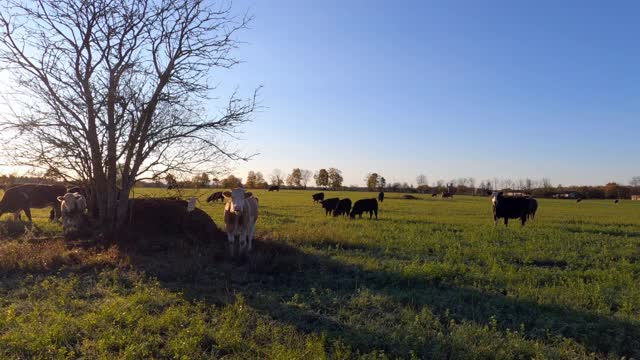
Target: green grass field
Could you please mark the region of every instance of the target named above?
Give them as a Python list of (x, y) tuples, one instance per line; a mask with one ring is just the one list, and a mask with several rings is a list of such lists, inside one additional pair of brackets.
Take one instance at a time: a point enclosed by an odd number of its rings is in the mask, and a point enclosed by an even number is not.
[[(256, 250), (244, 263), (227, 262), (203, 248), (144, 255), (123, 252), (116, 247), (102, 248), (81, 241), (66, 242), (59, 237), (60, 226), (47, 221), (48, 210), (36, 210), (36, 230), (27, 234), (5, 214), (0, 230), (0, 358), (222, 358), (229, 359), (470, 358), (640, 358), (640, 202), (584, 201), (541, 200), (536, 220), (523, 228), (515, 221), (507, 228), (493, 225), (489, 198), (457, 197), (453, 200), (432, 199), (402, 200), (399, 194), (387, 194), (377, 221), (325, 217), (321, 207), (312, 203), (310, 191), (284, 191), (273, 193), (257, 190), (260, 206)], [(200, 202), (198, 206), (208, 212), (217, 224), (222, 225), (223, 205)], [(327, 192), (328, 196), (348, 197), (355, 201), (375, 194)], [(173, 195), (164, 191), (137, 188), (135, 196)], [(211, 191), (194, 193), (204, 200)]]

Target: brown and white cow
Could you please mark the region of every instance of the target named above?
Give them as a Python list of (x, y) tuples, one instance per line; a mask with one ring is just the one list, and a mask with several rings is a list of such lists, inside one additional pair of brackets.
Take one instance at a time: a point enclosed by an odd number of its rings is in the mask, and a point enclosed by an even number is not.
[(70, 234), (82, 231), (86, 224), (85, 212), (87, 208), (86, 198), (81, 194), (68, 192), (63, 196), (58, 196), (57, 200), (61, 203), (60, 208), (62, 216), (62, 220), (63, 229), (66, 234)]
[(224, 191), (223, 196), (229, 201), (225, 204), (224, 213), (224, 219), (229, 244), (229, 252), (232, 257), (236, 255), (236, 238), (238, 238), (238, 255), (243, 255), (252, 249), (253, 238), (255, 234), (256, 223), (258, 216), (258, 199), (248, 192), (241, 188), (237, 188), (232, 191)]

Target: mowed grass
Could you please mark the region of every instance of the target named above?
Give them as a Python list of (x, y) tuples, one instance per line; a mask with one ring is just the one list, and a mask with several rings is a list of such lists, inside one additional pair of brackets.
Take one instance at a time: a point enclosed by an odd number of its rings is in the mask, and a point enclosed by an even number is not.
[[(276, 358), (280, 359), (417, 358), (599, 358), (640, 357), (640, 202), (586, 201), (539, 200), (537, 219), (522, 228), (515, 220), (507, 227), (493, 225), (489, 198), (459, 196), (449, 200), (418, 195), (419, 200), (403, 200), (400, 194), (389, 194), (380, 207), (379, 220), (325, 217), (320, 205), (312, 203), (310, 191), (255, 192), (260, 204), (256, 250), (243, 262), (228, 261), (204, 247), (143, 255), (80, 241), (66, 242), (56, 236), (60, 225), (47, 223), (48, 210), (36, 210), (36, 230), (23, 235), (19, 224), (13, 224), (5, 214), (0, 222), (0, 358)], [(184, 190), (181, 197), (200, 196), (199, 207), (208, 212), (217, 224), (222, 225), (223, 205), (203, 202), (211, 191)], [(354, 201), (377, 194), (328, 191), (327, 197), (348, 197)], [(154, 189), (136, 189), (135, 196), (171, 196), (177, 193)]]

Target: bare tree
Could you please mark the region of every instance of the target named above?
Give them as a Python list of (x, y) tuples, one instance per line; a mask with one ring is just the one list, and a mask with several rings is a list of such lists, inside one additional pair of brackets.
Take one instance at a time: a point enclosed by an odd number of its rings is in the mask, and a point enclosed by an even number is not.
[(54, 168), (67, 180), (82, 183), (88, 188), (95, 211), (106, 232), (113, 233), (126, 219), (128, 193), (138, 180), (160, 176), (170, 172), (193, 172), (204, 166), (227, 158), (241, 160), (249, 157), (229, 148), (223, 137), (233, 134), (237, 126), (248, 121), (256, 108), (256, 92), (246, 101), (233, 92), (216, 117), (210, 117), (202, 108), (213, 89), (207, 81), (210, 70), (217, 68), (231, 68), (239, 62), (231, 53), (238, 46), (237, 32), (246, 27), (249, 17), (235, 17), (229, 8), (198, 0), (165, 1), (161, 0), (7, 0), (7, 5), (0, 14), (0, 62), (13, 76), (15, 88), (13, 94), (14, 116), (0, 120), (0, 125), (18, 135), (5, 147), (16, 163), (45, 169)]
[(279, 186), (284, 184), (284, 180), (282, 170), (278, 169), (274, 169), (271, 176), (271, 181), (272, 185), (277, 186)]
[(303, 169), (301, 171), (301, 181), (304, 188), (306, 189), (309, 182), (313, 176), (313, 172), (309, 170)]
[(630, 185), (634, 187), (640, 187), (640, 176), (633, 176), (629, 182)]

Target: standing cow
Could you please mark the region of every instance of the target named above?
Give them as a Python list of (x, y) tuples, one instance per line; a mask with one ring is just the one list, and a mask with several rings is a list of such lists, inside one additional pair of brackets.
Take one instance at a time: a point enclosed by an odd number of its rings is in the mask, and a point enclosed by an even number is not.
[(379, 192), (378, 196), (378, 200), (379, 202), (383, 202), (384, 201), (385, 193), (381, 191), (382, 192)]
[(350, 211), (351, 211), (352, 203), (350, 199), (346, 198), (344, 199), (340, 199), (335, 208), (333, 212), (333, 216), (335, 217), (343, 215), (345, 216), (349, 215)]
[(371, 199), (362, 199), (355, 202), (353, 206), (350, 214), (350, 218), (355, 219), (358, 214), (361, 219), (364, 212), (369, 212), (370, 220), (373, 216), (374, 213), (377, 220), (378, 218), (378, 204), (377, 199), (373, 198)]
[(224, 220), (229, 244), (229, 252), (232, 257), (236, 255), (236, 245), (238, 245), (237, 255), (243, 255), (252, 250), (258, 214), (258, 199), (248, 192), (241, 188), (237, 188), (232, 191), (224, 191), (223, 196), (229, 201), (225, 204), (224, 213)]
[(508, 226), (508, 219), (520, 219), (522, 226), (524, 226), (529, 216), (531, 206), (530, 203), (529, 198), (521, 197), (510, 197), (504, 196), (502, 192), (497, 192), (492, 198), (494, 221), (497, 226), (497, 224), (499, 219), (503, 217), (505, 226)]
[(314, 203), (321, 202), (323, 199), (324, 201), (324, 193), (322, 192), (314, 194), (313, 193), (312, 198)]
[(7, 189), (0, 203), (0, 217), (3, 213), (12, 212), (16, 216), (20, 211), (24, 211), (30, 223), (32, 219), (30, 208), (37, 208), (52, 207), (53, 216), (52, 220), (58, 220), (60, 217), (60, 208), (58, 200), (58, 196), (64, 196), (67, 191), (65, 186), (59, 185), (26, 184)]
[(320, 202), (322, 206), (325, 211), (325, 216), (331, 214), (336, 207), (338, 203), (341, 200), (338, 198), (331, 198), (324, 200), (320, 201)]
[(280, 186), (276, 185), (272, 185), (274, 186), (270, 186), (268, 189), (269, 192), (275, 191), (279, 192), (280, 188)]
[(206, 200), (209, 204), (209, 202), (214, 202), (218, 200), (219, 200), (222, 202), (224, 202), (224, 197), (222, 192), (220, 191), (212, 193)]

